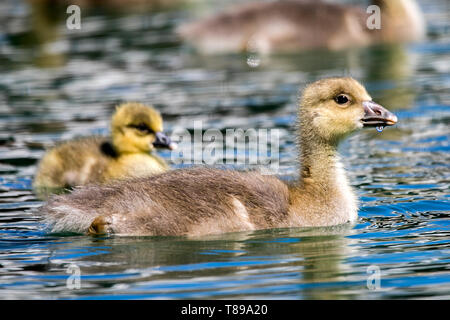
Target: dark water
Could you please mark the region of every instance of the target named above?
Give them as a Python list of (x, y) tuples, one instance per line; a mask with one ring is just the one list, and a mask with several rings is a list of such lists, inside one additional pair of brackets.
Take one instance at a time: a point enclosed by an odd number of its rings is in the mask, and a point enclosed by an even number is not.
[[(450, 117), (450, 44), (449, 3), (445, 0), (420, 1), (428, 23), (428, 37), (424, 42), (406, 46), (383, 46), (335, 53), (316, 51), (294, 55), (256, 56), (235, 55), (216, 57), (201, 57), (178, 40), (173, 31), (178, 24), (220, 6), (226, 2), (197, 2), (143, 10), (126, 7), (82, 9), (82, 30), (66, 30), (65, 7), (48, 8), (10, 0), (0, 4), (0, 299), (79, 298), (83, 299), (200, 298), (370, 299), (391, 298), (450, 298), (450, 207), (449, 203)], [(40, 223), (39, 207), (43, 204), (32, 192), (31, 183), (37, 164), (46, 147), (56, 141), (82, 135), (108, 132), (109, 118), (118, 102), (133, 100), (153, 104), (162, 112), (168, 133), (183, 128), (192, 129), (194, 121), (202, 121), (203, 129), (263, 128), (280, 130), (280, 175), (288, 179), (295, 178), (296, 170), (293, 124), (299, 88), (307, 82), (331, 75), (351, 75), (361, 80), (376, 101), (394, 111), (399, 118), (399, 124), (378, 134), (374, 129), (361, 131), (342, 144), (341, 153), (350, 178), (361, 199), (358, 223), (354, 226), (308, 229), (277, 229), (188, 239), (183, 237), (99, 238), (47, 234)], [(80, 289), (71, 289), (70, 277), (80, 272)], [(162, 152), (162, 156), (171, 163), (170, 153)], [(380, 282), (373, 280), (378, 273)]]

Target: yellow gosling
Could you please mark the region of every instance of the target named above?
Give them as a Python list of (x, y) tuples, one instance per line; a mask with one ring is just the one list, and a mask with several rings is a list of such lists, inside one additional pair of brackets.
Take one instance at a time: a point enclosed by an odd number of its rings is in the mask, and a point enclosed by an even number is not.
[(172, 149), (176, 146), (163, 132), (163, 121), (160, 113), (151, 107), (138, 103), (124, 103), (117, 107), (111, 121), (111, 137), (102, 137), (98, 136), (78, 138), (74, 140), (61, 143), (47, 152), (39, 163), (33, 186), (38, 192), (45, 194), (49, 191), (94, 183), (105, 183), (112, 180), (153, 175), (167, 171), (168, 167), (164, 160), (153, 153), (155, 148), (167, 148)]

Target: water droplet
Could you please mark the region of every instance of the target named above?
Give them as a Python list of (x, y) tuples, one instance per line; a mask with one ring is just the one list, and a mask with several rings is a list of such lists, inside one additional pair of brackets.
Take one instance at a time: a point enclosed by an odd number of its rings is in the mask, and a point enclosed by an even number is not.
[(376, 129), (378, 132), (382, 132), (384, 128), (383, 126), (377, 126)]
[(261, 61), (261, 59), (256, 55), (252, 54), (247, 57), (247, 63), (250, 67), (255, 68), (259, 66)]
[(249, 67), (254, 68), (258, 67), (261, 63), (261, 59), (258, 52), (259, 52), (259, 47), (255, 38), (252, 37), (247, 43), (246, 49), (247, 55), (247, 61), (246, 61)]

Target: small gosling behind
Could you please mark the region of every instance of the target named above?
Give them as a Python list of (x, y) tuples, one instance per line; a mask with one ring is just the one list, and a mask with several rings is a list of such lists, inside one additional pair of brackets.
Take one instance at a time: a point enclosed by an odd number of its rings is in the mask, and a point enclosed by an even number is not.
[(79, 138), (71, 141), (62, 142), (47, 152), (42, 159), (39, 164), (33, 185), (38, 194), (45, 195), (53, 191), (59, 191), (63, 188), (78, 186), (94, 183), (101, 184), (117, 179), (132, 178), (157, 174), (168, 170), (168, 166), (163, 159), (152, 153), (155, 148), (167, 148), (172, 149), (177, 146), (163, 133), (163, 122), (160, 113), (153, 108), (139, 103), (130, 102), (118, 105), (111, 121), (111, 137), (96, 136)]

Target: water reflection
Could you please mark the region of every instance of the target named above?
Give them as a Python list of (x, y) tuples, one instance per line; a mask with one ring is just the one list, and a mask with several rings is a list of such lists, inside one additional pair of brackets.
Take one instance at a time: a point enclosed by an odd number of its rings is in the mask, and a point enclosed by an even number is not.
[(64, 19), (62, 7), (54, 7), (55, 3), (43, 1), (30, 1), (30, 6), (31, 14), (30, 18), (32, 27), (30, 33), (24, 37), (30, 40), (20, 41), (21, 44), (35, 48), (33, 62), (36, 66), (45, 68), (50, 67), (58, 67), (63, 65), (66, 59), (64, 53), (57, 47), (65, 44), (62, 42), (60, 29)]
[[(353, 241), (346, 236), (354, 233), (351, 225), (313, 230), (287, 229), (230, 234), (190, 239), (169, 237), (154, 238), (156, 237), (127, 239), (121, 238), (112, 238), (89, 240), (80, 240), (64, 245), (64, 252), (73, 252), (75, 258), (85, 251), (84, 256), (73, 261), (81, 269), (82, 275), (98, 274), (98, 277), (82, 277), (82, 286), (85, 290), (73, 293), (83, 295), (99, 294), (104, 295), (125, 294), (132, 283), (135, 291), (150, 297), (158, 292), (163, 283), (172, 283), (167, 293), (174, 297), (181, 296), (190, 288), (201, 289), (195, 284), (205, 282), (210, 283), (217, 280), (202, 297), (210, 295), (217, 297), (228, 296), (228, 288), (234, 283), (243, 293), (255, 287), (272, 287), (274, 293), (298, 298), (333, 299), (341, 297), (340, 291), (320, 290), (320, 282), (326, 285), (333, 282), (344, 281), (350, 270), (343, 262), (356, 253), (350, 245)], [(41, 262), (29, 270), (45, 272), (58, 270), (58, 262), (62, 258), (60, 244), (56, 243), (55, 249), (48, 258), (46, 267)], [(88, 253), (82, 242), (90, 242)], [(130, 249), (130, 240), (135, 244)]]

